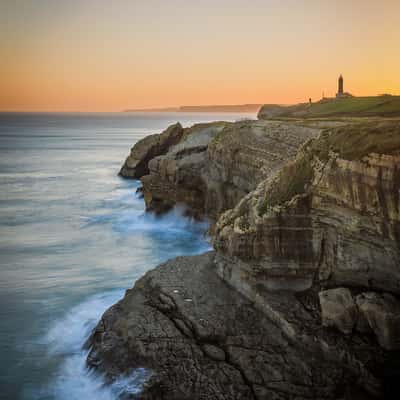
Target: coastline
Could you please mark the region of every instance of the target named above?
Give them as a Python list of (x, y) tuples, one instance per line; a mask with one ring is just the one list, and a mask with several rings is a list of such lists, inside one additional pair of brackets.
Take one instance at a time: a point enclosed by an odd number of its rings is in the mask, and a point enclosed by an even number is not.
[[(148, 368), (152, 373), (138, 399), (201, 399), (204, 392), (209, 398), (248, 399), (277, 398), (281, 399), (308, 398), (379, 399), (393, 384), (375, 372), (385, 368), (398, 346), (397, 340), (400, 278), (397, 271), (399, 218), (396, 202), (397, 181), (396, 168), (400, 146), (391, 132), (400, 132), (400, 124), (393, 120), (362, 124), (352, 119), (338, 121), (325, 119), (311, 122), (294, 121), (244, 121), (231, 124), (214, 123), (186, 128), (176, 125), (134, 146), (120, 173), (127, 177), (141, 178), (146, 209), (161, 214), (179, 204), (185, 206), (189, 215), (211, 218), (214, 254), (174, 259), (148, 273), (128, 292), (123, 300), (106, 312), (93, 335), (88, 364), (99, 369), (111, 378), (138, 368)], [(346, 134), (354, 138), (376, 134), (377, 126), (382, 134), (370, 146), (348, 154), (339, 147)], [(278, 348), (276, 355), (258, 356), (266, 351), (259, 339), (253, 344), (246, 343), (246, 338), (261, 330), (267, 343)], [(380, 202), (378, 218), (385, 231), (377, 230), (364, 215), (366, 211), (375, 213), (374, 197)], [(343, 214), (351, 213), (358, 229), (336, 221)], [(238, 323), (244, 323), (249, 331), (230, 325), (229, 313), (240, 314)], [(233, 295), (246, 302), (248, 310), (242, 313), (242, 305), (225, 300)], [(302, 360), (304, 370), (299, 375), (286, 369), (297, 365), (297, 358)], [(256, 312), (261, 325), (245, 320), (252, 312)], [(383, 251), (370, 246), (372, 241), (382, 241)], [(382, 269), (373, 267), (375, 258), (382, 260)], [(271, 344), (277, 335), (288, 342)], [(340, 199), (336, 199), (331, 192), (340, 188)], [(255, 372), (264, 369), (273, 375), (265, 376)], [(271, 334), (271, 322), (280, 333)], [(337, 251), (343, 254), (340, 259), (331, 253)], [(381, 173), (385, 180), (374, 181)], [(223, 312), (213, 314), (220, 307), (225, 307)], [(344, 238), (343, 244), (337, 242), (339, 235)], [(195, 277), (196, 292), (190, 277)], [(371, 264), (366, 270), (358, 265)], [(387, 320), (378, 320), (383, 313)]]
[[(2, 260), (0, 294), (2, 305), (1, 353), (3, 362), (0, 373), (2, 393), (6, 398), (17, 399), (47, 398), (51, 399), (90, 398), (115, 399), (115, 387), (105, 386), (95, 373), (85, 367), (86, 352), (81, 347), (103, 312), (123, 295), (124, 291), (148, 270), (171, 257), (206, 251), (211, 246), (204, 239), (203, 233), (208, 227), (185, 218), (178, 209), (159, 218), (144, 212), (144, 202), (134, 194), (139, 183), (122, 179), (115, 173), (123, 156), (132, 143), (170, 123), (168, 115), (159, 118), (130, 116), (119, 114), (64, 115), (49, 114), (6, 116), (0, 114), (1, 186), (1, 247)], [(193, 123), (190, 115), (183, 120), (187, 124)]]
[(122, 112), (141, 112), (145, 113), (152, 112), (165, 112), (188, 113), (252, 113), (257, 114), (263, 104), (244, 104), (242, 105), (211, 105), (189, 106), (170, 107), (135, 109), (127, 109)]

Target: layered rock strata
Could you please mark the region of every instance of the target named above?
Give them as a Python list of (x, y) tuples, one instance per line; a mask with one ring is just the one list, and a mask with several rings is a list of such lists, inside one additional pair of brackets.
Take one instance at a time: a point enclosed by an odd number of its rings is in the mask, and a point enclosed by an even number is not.
[(230, 124), (223, 122), (217, 122), (208, 124), (198, 124), (188, 129), (184, 139), (170, 149), (165, 155), (161, 155), (152, 159), (148, 164), (149, 173), (141, 178), (143, 186), (143, 192), (147, 210), (159, 213), (167, 211), (177, 204), (184, 205), (190, 214), (199, 217), (204, 216), (204, 206), (207, 193), (207, 187), (202, 175), (207, 166), (207, 150), (210, 143), (216, 136)]
[(333, 332), (324, 332), (319, 329), (319, 310), (314, 295), (272, 294), (269, 300), (270, 311), (267, 315), (257, 310), (249, 300), (230, 287), (216, 275), (213, 252), (199, 256), (177, 258), (148, 273), (129, 290), (121, 301), (106, 312), (91, 339), (92, 349), (87, 361), (111, 377), (131, 373), (138, 367), (148, 369), (151, 375), (137, 399), (192, 399), (244, 399), (286, 399), (301, 400), (310, 399), (373, 398), (381, 395), (380, 381), (366, 366), (373, 366), (378, 372), (383, 364), (383, 353), (370, 342), (357, 336), (345, 337)]
[[(295, 160), (284, 167), (274, 176), (260, 184), (256, 190), (244, 198), (234, 209), (227, 212), (219, 219), (215, 230), (214, 245), (218, 252), (218, 270), (221, 276), (245, 295), (257, 302), (263, 290), (286, 290), (303, 291), (313, 287), (337, 287), (346, 286), (359, 291), (391, 292), (395, 296), (400, 295), (400, 174), (400, 123), (358, 125), (327, 130), (319, 138), (311, 140), (301, 150)], [(348, 324), (343, 323), (341, 330), (348, 331)]]
[[(214, 244), (217, 249), (231, 260), (255, 263), (266, 275), (265, 283), (269, 275), (272, 289), (274, 277), (297, 280), (300, 289), (307, 289), (315, 280), (327, 285), (346, 285), (377, 289), (400, 293), (399, 225), (400, 217), (400, 181), (399, 177), (400, 149), (400, 126), (396, 125), (399, 131), (395, 140), (380, 152), (358, 149), (362, 153), (356, 158), (351, 154), (337, 152), (328, 143), (341, 140), (346, 128), (326, 132), (323, 136), (306, 144), (294, 161), (288, 164), (276, 175), (261, 183), (257, 189), (245, 198), (233, 209), (224, 214), (218, 221)], [(373, 133), (374, 128), (364, 127), (358, 127)], [(378, 135), (384, 140), (384, 133)]]
[(122, 177), (139, 179), (140, 177), (149, 173), (148, 164), (150, 160), (159, 155), (164, 154), (168, 151), (170, 147), (178, 143), (182, 138), (185, 132), (179, 122), (170, 126), (160, 134), (155, 134), (147, 136), (135, 144), (123, 165), (119, 173)]
[[(148, 158), (149, 151), (142, 151), (145, 144), (142, 140), (134, 147), (122, 170), (127, 171), (127, 166), (146, 165), (146, 168), (133, 167), (127, 175), (140, 178), (143, 184), (143, 192), (147, 209), (159, 213), (165, 212), (177, 204), (184, 204), (189, 213), (197, 217), (207, 216), (215, 221), (220, 213), (235, 206), (241, 198), (255, 188), (257, 184), (279, 168), (284, 163), (295, 156), (298, 149), (306, 140), (320, 132), (320, 126), (291, 124), (275, 121), (242, 121), (234, 123), (219, 122), (207, 124), (198, 124), (184, 130), (179, 143), (169, 147), (167, 151), (157, 154), (152, 150), (153, 159)], [(170, 127), (164, 135), (179, 128)]]

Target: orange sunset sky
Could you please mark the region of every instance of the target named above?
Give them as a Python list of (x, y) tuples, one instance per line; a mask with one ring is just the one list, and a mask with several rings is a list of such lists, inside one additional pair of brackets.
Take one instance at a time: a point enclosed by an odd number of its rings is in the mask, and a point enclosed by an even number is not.
[(291, 103), (320, 98), (322, 94), (334, 96), (338, 74), (343, 73), (345, 80), (345, 89), (357, 95), (373, 95), (383, 93), (400, 94), (400, 0), (295, 0), (185, 0), (97, 0), (0, 0), (0, 111), (118, 111), (129, 108), (187, 105), (259, 103)]

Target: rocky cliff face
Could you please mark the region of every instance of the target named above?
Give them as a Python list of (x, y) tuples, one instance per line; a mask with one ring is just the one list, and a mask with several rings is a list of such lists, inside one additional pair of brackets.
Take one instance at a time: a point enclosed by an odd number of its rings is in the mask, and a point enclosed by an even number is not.
[(301, 144), (320, 131), (320, 127), (304, 126), (268, 121), (243, 121), (235, 123), (217, 123), (196, 125), (188, 129), (183, 140), (169, 149), (167, 153), (154, 158), (148, 164), (149, 174), (141, 177), (147, 209), (162, 213), (177, 204), (185, 204), (190, 214), (198, 217), (207, 216), (214, 220), (224, 211), (235, 206), (242, 197), (257, 186), (260, 181), (276, 170), (289, 159), (294, 157)]
[[(242, 200), (237, 207), (223, 215), (218, 221), (214, 243), (217, 250), (231, 261), (252, 263), (252, 271), (262, 274), (254, 278), (258, 283), (265, 282), (268, 288), (279, 287), (280, 278), (284, 278), (283, 287), (298, 286), (299, 290), (309, 288), (316, 281), (326, 285), (345, 285), (400, 293), (399, 224), (399, 202), (400, 124), (393, 126), (382, 127), (358, 125), (327, 130), (320, 138), (311, 140), (300, 151), (295, 161), (288, 164), (275, 175), (260, 184), (256, 190)], [(364, 140), (371, 140), (371, 148), (360, 148)], [(381, 143), (382, 148), (374, 148), (374, 143)], [(382, 145), (386, 138), (387, 146)]]
[(131, 150), (130, 154), (127, 158), (122, 167), (119, 174), (124, 177), (129, 178), (139, 179), (140, 177), (149, 173), (148, 164), (150, 160), (159, 155), (164, 154), (168, 151), (170, 147), (178, 143), (182, 138), (184, 134), (184, 130), (178, 122), (177, 124), (172, 125), (160, 134), (156, 134), (147, 136), (138, 142)]
[(378, 369), (383, 363), (383, 354), (378, 348), (371, 352), (372, 343), (357, 336), (347, 338), (334, 332), (327, 333), (319, 330), (319, 307), (305, 296), (296, 297), (291, 294), (274, 294), (269, 298), (270, 316), (258, 311), (249, 300), (227, 285), (216, 274), (213, 252), (201, 256), (177, 258), (146, 274), (121, 301), (106, 312), (91, 339), (92, 349), (88, 359), (89, 365), (96, 366), (111, 378), (116, 375), (131, 373), (138, 367), (147, 369), (150, 376), (138, 399), (170, 400), (181, 399), (201, 400), (218, 399), (291, 399), (295, 400), (316, 399), (369, 399), (381, 394), (380, 382), (365, 366), (372, 365)]
[(135, 285), (119, 303), (106, 312), (92, 337), (89, 364), (100, 369), (110, 377), (128, 373), (139, 367), (147, 368), (151, 375), (138, 399), (277, 399), (282, 400), (391, 398), (387, 388), (398, 385), (400, 371), (400, 122), (314, 121), (244, 121), (232, 124), (219, 123), (195, 126), (184, 131), (179, 142), (147, 162), (148, 173), (141, 177), (148, 209), (163, 211), (183, 201), (195, 215), (208, 215), (216, 219), (224, 209), (215, 226), (213, 242), (216, 252), (199, 256), (174, 259), (150, 272)]
[(355, 292), (365, 291), (388, 292), (400, 295), (400, 205), (399, 201), (400, 183), (399, 177), (400, 155), (400, 123), (357, 125), (327, 130), (317, 139), (313, 139), (302, 148), (295, 161), (288, 164), (274, 176), (260, 184), (256, 190), (244, 198), (234, 209), (227, 212), (219, 219), (215, 230), (214, 245), (218, 252), (218, 267), (220, 275), (240, 291), (263, 306), (262, 292), (266, 290), (286, 290), (303, 291), (313, 287), (349, 287)]
[(149, 163), (149, 174), (141, 177), (146, 208), (157, 213), (161, 213), (168, 210), (177, 204), (185, 205), (189, 214), (199, 217), (204, 216), (204, 210), (205, 198), (207, 194), (207, 188), (202, 176), (202, 172), (206, 169), (207, 150), (210, 143), (224, 128), (230, 125), (229, 123), (221, 122), (206, 124), (197, 124), (190, 128), (186, 128), (186, 133), (184, 139), (178, 144), (172, 147), (165, 155), (161, 155), (152, 159)]

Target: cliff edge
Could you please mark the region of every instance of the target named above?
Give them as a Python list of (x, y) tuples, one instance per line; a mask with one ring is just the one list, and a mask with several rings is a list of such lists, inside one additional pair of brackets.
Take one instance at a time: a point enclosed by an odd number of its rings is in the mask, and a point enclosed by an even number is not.
[(143, 186), (143, 192), (147, 210), (162, 213), (178, 204), (184, 205), (187, 209), (188, 213), (197, 217), (206, 217), (216, 220), (222, 212), (233, 207), (248, 193), (256, 188), (258, 184), (290, 159), (295, 157), (298, 149), (305, 141), (321, 132), (321, 123), (303, 125), (274, 121), (263, 121), (249, 120), (232, 123), (220, 122), (197, 124), (189, 128), (182, 129), (179, 125), (172, 125), (160, 135), (152, 135), (140, 141), (134, 146), (121, 171), (122, 176), (141, 179)]

